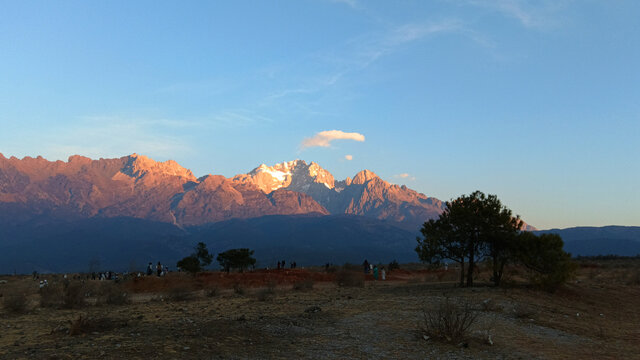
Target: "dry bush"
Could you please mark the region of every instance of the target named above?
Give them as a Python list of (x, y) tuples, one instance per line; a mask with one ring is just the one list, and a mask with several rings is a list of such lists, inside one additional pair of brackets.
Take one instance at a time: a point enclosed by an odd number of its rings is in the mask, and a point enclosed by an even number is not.
[(69, 335), (73, 336), (78, 335), (91, 333), (108, 331), (117, 328), (127, 326), (126, 322), (120, 322), (107, 318), (99, 317), (101, 318), (83, 317), (81, 314), (77, 319), (71, 322), (69, 330)]
[(257, 294), (257, 299), (260, 301), (265, 301), (269, 300), (274, 293), (274, 292), (272, 289), (268, 288), (262, 288)]
[(423, 310), (423, 320), (420, 326), (420, 330), (425, 334), (430, 337), (449, 342), (458, 342), (463, 340), (468, 337), (470, 328), (476, 320), (478, 315), (474, 312), (470, 303), (465, 300), (453, 301), (447, 297), (438, 306), (435, 310), (427, 309)]
[(235, 282), (233, 286), (234, 293), (240, 295), (244, 295), (245, 293), (245, 289), (239, 282)]
[(364, 287), (364, 274), (360, 271), (346, 269), (342, 269), (336, 273), (336, 282), (338, 286), (349, 287)]
[(61, 284), (50, 284), (50, 285), (43, 287), (39, 289), (40, 297), (40, 307), (51, 308), (61, 307), (63, 303), (64, 294), (64, 290)]
[(514, 314), (516, 318), (523, 319), (530, 319), (537, 315), (537, 311), (530, 305), (526, 304), (518, 303), (514, 305)]
[(105, 304), (114, 305), (125, 305), (130, 303), (130, 299), (127, 293), (123, 290), (121, 286), (110, 282), (102, 284), (102, 285), (99, 291), (99, 301)]
[(83, 307), (85, 304), (85, 290), (83, 284), (79, 282), (69, 282), (64, 284), (63, 293), (63, 300), (62, 307), (68, 309), (73, 309)]
[(640, 285), (640, 269), (636, 269), (634, 270), (630, 270), (627, 272), (626, 281), (626, 285)]
[(212, 286), (207, 289), (206, 288), (205, 295), (208, 297), (215, 297), (219, 295), (220, 291), (220, 289), (216, 286)]
[(503, 310), (503, 307), (491, 299), (490, 298), (480, 302), (480, 309), (485, 312), (498, 312)]
[(166, 298), (170, 301), (188, 301), (193, 299), (194, 297), (193, 293), (188, 287), (178, 286), (169, 290), (167, 294), (166, 293)]
[(15, 313), (17, 314), (26, 312), (27, 308), (27, 298), (25, 294), (21, 293), (12, 294), (6, 295), (4, 297), (3, 305), (4, 309), (11, 313)]
[(299, 281), (298, 281), (294, 283), (292, 288), (293, 290), (302, 291), (308, 291), (313, 289), (314, 284), (314, 280), (311, 278), (306, 278), (306, 279)]

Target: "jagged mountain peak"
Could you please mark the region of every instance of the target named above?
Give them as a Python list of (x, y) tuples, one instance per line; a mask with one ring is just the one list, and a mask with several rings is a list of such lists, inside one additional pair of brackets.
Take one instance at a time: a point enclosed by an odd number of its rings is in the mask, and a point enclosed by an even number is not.
[(379, 176), (377, 175), (373, 172), (369, 170), (366, 169), (361, 171), (356, 174), (351, 182), (352, 184), (356, 184), (361, 185), (365, 183), (370, 180), (377, 178), (379, 179)]
[(322, 184), (328, 188), (333, 189), (335, 185), (335, 181), (332, 175), (318, 164), (314, 162), (308, 163), (306, 161), (297, 159), (292, 161), (284, 162), (269, 166), (262, 164), (247, 174), (237, 175), (234, 179), (235, 181), (250, 182), (254, 184), (264, 192), (269, 193), (281, 188), (288, 188), (294, 191), (299, 191), (302, 189), (307, 189), (313, 183)]
[(121, 171), (123, 173), (129, 176), (138, 178), (149, 174), (175, 176), (183, 178), (189, 181), (194, 181), (198, 180), (190, 170), (183, 167), (173, 160), (169, 160), (162, 162), (158, 162), (146, 156), (134, 153), (121, 159), (126, 161)]

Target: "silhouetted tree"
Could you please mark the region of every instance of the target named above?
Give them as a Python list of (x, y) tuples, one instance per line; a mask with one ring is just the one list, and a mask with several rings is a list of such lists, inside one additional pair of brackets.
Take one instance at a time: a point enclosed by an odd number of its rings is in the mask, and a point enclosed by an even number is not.
[(199, 242), (195, 248), (195, 252), (179, 261), (178, 260), (177, 266), (182, 269), (190, 273), (194, 274), (203, 270), (206, 266), (210, 265), (213, 259), (213, 255), (208, 252), (206, 246), (203, 242)]
[(531, 281), (548, 291), (553, 291), (570, 279), (575, 270), (576, 266), (571, 260), (571, 255), (563, 250), (563, 241), (559, 234), (542, 234), (538, 236), (530, 232), (523, 232), (516, 238), (515, 255), (519, 262), (531, 271)]
[(473, 286), (473, 273), (477, 262), (487, 256), (492, 259), (494, 284), (499, 286), (505, 264), (511, 257), (511, 245), (523, 224), (518, 217), (513, 217), (511, 212), (508, 208), (504, 207), (495, 195), (486, 195), (479, 190), (469, 195), (464, 195), (446, 203), (446, 208), (436, 221), (432, 219), (424, 223), (421, 232), (424, 238), (417, 238), (418, 244), (416, 250), (421, 260), (433, 264), (437, 264), (444, 259), (449, 259), (459, 263), (461, 268), (460, 285), (464, 285), (465, 273), (465, 261), (469, 262), (466, 271), (466, 286)]
[(241, 272), (246, 268), (255, 264), (256, 259), (252, 257), (254, 251), (247, 248), (240, 248), (238, 249), (232, 249), (218, 254), (217, 259), (223, 269), (228, 273), (231, 268), (239, 268)]

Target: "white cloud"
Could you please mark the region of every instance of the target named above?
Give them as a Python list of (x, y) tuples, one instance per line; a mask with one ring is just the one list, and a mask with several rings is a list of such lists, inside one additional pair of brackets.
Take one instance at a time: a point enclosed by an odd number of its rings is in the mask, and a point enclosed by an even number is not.
[(351, 155), (345, 155), (345, 159), (349, 161), (353, 160), (353, 156)]
[(393, 176), (396, 178), (404, 179), (408, 180), (412, 180), (410, 181), (416, 180), (416, 178), (407, 173), (403, 173), (399, 174)]
[(349, 133), (338, 130), (331, 130), (327, 131), (323, 131), (318, 133), (311, 138), (307, 138), (303, 140), (301, 146), (302, 148), (315, 147), (329, 147), (332, 141), (337, 140), (352, 140), (361, 142), (365, 142), (365, 136), (359, 133), (355, 132)]

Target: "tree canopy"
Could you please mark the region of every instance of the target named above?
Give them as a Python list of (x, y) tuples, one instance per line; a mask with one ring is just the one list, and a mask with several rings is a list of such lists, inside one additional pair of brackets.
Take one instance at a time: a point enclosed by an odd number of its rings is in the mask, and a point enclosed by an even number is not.
[(252, 257), (254, 250), (250, 250), (247, 248), (241, 248), (237, 249), (232, 249), (218, 254), (217, 260), (222, 268), (227, 272), (229, 272), (231, 268), (238, 268), (242, 272), (246, 268), (255, 264), (256, 263), (256, 259)]
[(521, 264), (532, 272), (531, 279), (536, 283), (550, 290), (565, 282), (571, 275), (573, 267), (569, 254), (563, 251), (563, 242), (559, 235), (544, 234), (539, 237), (532, 233), (521, 231), (523, 223), (518, 216), (513, 216), (512, 211), (503, 205), (496, 195), (486, 195), (479, 190), (469, 195), (463, 195), (446, 203), (446, 208), (438, 219), (432, 219), (424, 223), (421, 229), (422, 237), (418, 237), (416, 250), (421, 260), (431, 264), (437, 265), (444, 260), (451, 260), (460, 264), (460, 286), (464, 285), (473, 286), (474, 270), (478, 261), (490, 259), (492, 267), (492, 280), (495, 286), (500, 285), (505, 265), (509, 262)]
[[(445, 259), (452, 260), (459, 263), (461, 268), (460, 285), (464, 284), (466, 276), (466, 286), (472, 286), (474, 269), (477, 262), (486, 257), (491, 257), (493, 268), (493, 280), (495, 284), (499, 285), (503, 270), (508, 258), (510, 244), (522, 227), (522, 222), (518, 216), (514, 217), (509, 209), (502, 205), (496, 195), (486, 195), (479, 190), (469, 195), (464, 195), (446, 203), (446, 208), (437, 220), (432, 219), (424, 223), (421, 232), (424, 238), (417, 238), (418, 244), (416, 250), (421, 260), (433, 264), (438, 264)], [(465, 273), (465, 260), (468, 265)]]
[(197, 273), (203, 270), (206, 266), (210, 265), (213, 259), (213, 255), (209, 254), (208, 250), (203, 242), (199, 242), (195, 248), (195, 252), (179, 261), (178, 260), (177, 266), (181, 269), (193, 274)]

